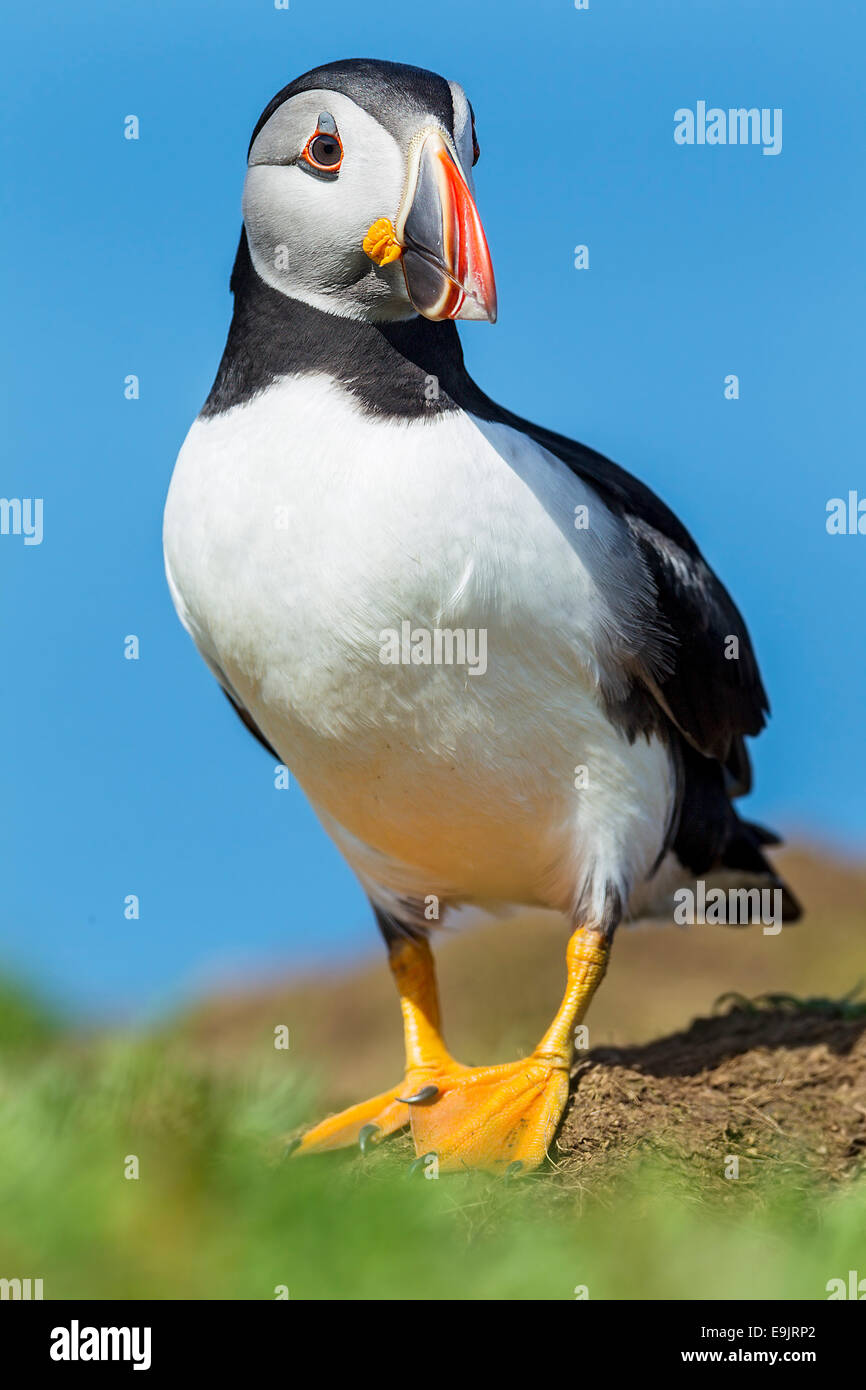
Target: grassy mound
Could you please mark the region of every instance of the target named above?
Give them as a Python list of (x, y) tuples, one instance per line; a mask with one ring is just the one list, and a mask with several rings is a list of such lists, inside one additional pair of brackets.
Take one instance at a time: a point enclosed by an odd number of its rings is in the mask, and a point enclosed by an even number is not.
[[(696, 1024), (686, 1067), (683, 1038), (673, 1038), (636, 1054), (596, 1054), (581, 1065), (557, 1163), (546, 1173), (511, 1183), (472, 1173), (431, 1180), (411, 1170), (412, 1149), (402, 1136), (366, 1157), (350, 1154), (284, 1162), (273, 1139), (310, 1109), (308, 1088), (276, 1055), (256, 1070), (215, 1068), (171, 1042), (146, 1039), (56, 1043), (4, 1055), (0, 1072), (0, 1271), (7, 1277), (43, 1277), (46, 1298), (275, 1299), (285, 1288), (293, 1299), (571, 1299), (586, 1290), (590, 1298), (824, 1298), (827, 1281), (859, 1266), (866, 1209), (866, 1183), (840, 1142), (823, 1155), (809, 1149), (818, 1090), (844, 1108), (864, 1079), (861, 1023), (846, 1021), (828, 1038), (826, 1017), (807, 1015), (795, 1021), (802, 1040), (786, 1035), (770, 1046), (767, 1029), (780, 1027), (776, 1014), (757, 1020), (752, 1045), (745, 1046), (746, 1015)], [(794, 1059), (798, 1068), (779, 1111), (767, 1100), (779, 1071)], [(724, 1154), (743, 1154), (739, 1180), (723, 1177)], [(833, 1056), (844, 1059), (844, 1077), (827, 1082)], [(719, 1032), (724, 1022), (740, 1030), (733, 1050)], [(791, 1122), (802, 1094), (802, 1130)], [(706, 1065), (694, 1071), (696, 1048)]]

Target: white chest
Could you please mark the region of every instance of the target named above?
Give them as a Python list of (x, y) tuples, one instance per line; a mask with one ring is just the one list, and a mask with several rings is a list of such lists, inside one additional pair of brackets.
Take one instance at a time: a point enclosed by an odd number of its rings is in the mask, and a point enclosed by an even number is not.
[[(575, 767), (614, 736), (597, 702), (596, 678), (612, 625), (598, 584), (616, 549), (615, 522), (581, 483), (520, 433), (454, 412), (420, 423), (381, 422), (361, 414), (349, 396), (321, 377), (285, 380), (248, 404), (194, 425), (178, 459), (165, 514), (165, 550), (170, 583), (182, 617), (204, 654), (219, 668), (318, 806), (347, 830), (386, 854), (403, 858), (424, 839), (449, 840), (438, 859), (473, 852), (480, 822), (500, 825), (498, 856), (525, 858), (526, 823), (562, 820), (573, 806)], [(575, 507), (590, 507), (590, 529), (575, 530)]]

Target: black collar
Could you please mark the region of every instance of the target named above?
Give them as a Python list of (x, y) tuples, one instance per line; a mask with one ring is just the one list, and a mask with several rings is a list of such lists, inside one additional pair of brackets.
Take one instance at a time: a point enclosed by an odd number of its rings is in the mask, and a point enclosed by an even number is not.
[(317, 372), (331, 376), (353, 395), (364, 410), (378, 416), (418, 418), (460, 408), (478, 410), (486, 399), (466, 371), (456, 325), (450, 321), (434, 323), (418, 315), (402, 322), (375, 324), (330, 314), (282, 294), (265, 283), (254, 269), (243, 230), (230, 283), (236, 304), (224, 353), (215, 381), (201, 414), (212, 417), (252, 398), (281, 376)]

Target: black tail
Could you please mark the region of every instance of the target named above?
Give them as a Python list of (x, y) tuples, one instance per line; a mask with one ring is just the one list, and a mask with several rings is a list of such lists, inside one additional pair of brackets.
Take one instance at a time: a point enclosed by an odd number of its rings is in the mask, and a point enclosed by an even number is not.
[(700, 754), (683, 741), (681, 745), (682, 795), (678, 826), (671, 846), (679, 861), (699, 878), (724, 868), (768, 879), (767, 886), (781, 890), (782, 921), (788, 925), (802, 917), (802, 909), (795, 896), (763, 853), (763, 847), (781, 844), (778, 836), (763, 827), (740, 818), (730, 800), (721, 764)]
[(732, 828), (719, 865), (732, 870), (743, 869), (769, 876), (770, 881), (768, 887), (779, 889), (781, 893), (782, 921), (786, 925), (801, 919), (802, 907), (789, 887), (777, 874), (775, 869), (762, 852), (762, 845), (778, 845), (782, 842), (775, 833), (753, 823), (740, 819), (734, 811)]

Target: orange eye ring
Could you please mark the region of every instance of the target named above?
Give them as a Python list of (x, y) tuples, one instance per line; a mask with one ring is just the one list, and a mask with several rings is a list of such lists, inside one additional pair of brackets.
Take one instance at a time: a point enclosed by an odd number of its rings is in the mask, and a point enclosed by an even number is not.
[(329, 174), (336, 174), (340, 169), (343, 158), (343, 148), (338, 132), (317, 129), (306, 144), (301, 156), (311, 168)]

